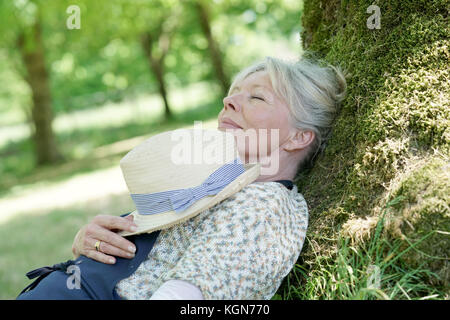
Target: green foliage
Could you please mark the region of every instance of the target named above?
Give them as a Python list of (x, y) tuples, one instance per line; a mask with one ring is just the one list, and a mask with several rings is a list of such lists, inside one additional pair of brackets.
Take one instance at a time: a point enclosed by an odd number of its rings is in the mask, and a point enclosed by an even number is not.
[[(354, 246), (348, 238), (338, 237), (337, 241), (338, 247), (333, 256), (325, 256), (314, 250), (314, 266), (309, 271), (306, 265), (297, 264), (292, 272), (280, 289), (286, 299), (296, 299), (309, 300), (313, 299), (338, 300), (422, 299), (440, 299), (444, 298), (439, 290), (426, 284), (426, 279), (438, 277), (422, 265), (411, 265), (400, 260), (405, 255), (414, 250), (419, 251), (417, 247), (431, 235), (426, 235), (405, 247), (399, 239), (389, 241), (382, 236), (385, 216), (387, 211), (404, 199), (400, 196), (389, 202), (376, 224), (374, 234), (369, 241), (359, 246)], [(289, 283), (293, 280), (293, 284)]]
[[(119, 102), (158, 92), (158, 85), (139, 42), (141, 33), (147, 31), (157, 31), (174, 12), (181, 11), (177, 19), (178, 23), (170, 49), (164, 61), (165, 77), (169, 93), (174, 90), (201, 81), (216, 81), (206, 41), (198, 22), (198, 15), (191, 1), (134, 0), (59, 0), (50, 2), (43, 0), (0, 1), (0, 155), (2, 159), (0, 166), (0, 175), (22, 179), (34, 169), (31, 144), (22, 140), (28, 138), (32, 132), (31, 119), (32, 93), (25, 79), (26, 74), (17, 46), (17, 39), (21, 33), (27, 33), (33, 22), (39, 17), (42, 23), (45, 60), (50, 79), (53, 112), (56, 121), (67, 114), (97, 109), (109, 102)], [(210, 2), (212, 32), (223, 53), (227, 74), (231, 75), (246, 65), (269, 54), (273, 54), (272, 47), (282, 45), (293, 51), (297, 50), (298, 44), (292, 36), (299, 30), (300, 15), (297, 2), (290, 0), (246, 1), (223, 0)], [(81, 10), (81, 29), (69, 30), (66, 26), (68, 5), (78, 5)], [(57, 137), (69, 162), (72, 158), (72, 151), (65, 148), (80, 142), (74, 137), (71, 144), (67, 144), (66, 138)], [(221, 94), (217, 89), (214, 100)], [(17, 139), (13, 133), (20, 131)], [(153, 104), (147, 107), (157, 109)]]
[[(177, 21), (178, 25), (165, 61), (166, 76), (169, 88), (183, 86), (199, 81), (215, 80), (215, 74), (208, 57), (207, 43), (200, 29), (197, 13), (190, 0), (176, 1), (148, 0), (144, 1), (116, 0), (89, 1), (85, 0), (57, 0), (50, 3), (40, 0), (23, 0), (19, 1), (2, 1), (0, 5), (0, 55), (3, 49), (6, 58), (0, 64), (24, 77), (24, 72), (16, 46), (17, 36), (26, 31), (39, 14), (42, 23), (47, 65), (50, 74), (54, 114), (59, 114), (96, 107), (108, 101), (119, 101), (125, 97), (146, 93), (157, 92), (157, 83), (149, 68), (148, 62), (139, 43), (140, 35), (146, 31), (157, 32), (170, 16), (178, 11)], [(225, 55), (225, 63), (229, 74), (233, 74), (249, 63), (264, 57), (264, 53), (272, 44), (271, 39), (289, 36), (299, 30), (300, 14), (295, 1), (288, 0), (266, 1), (237, 1), (224, 0), (210, 2), (213, 34)], [(68, 5), (78, 5), (81, 10), (81, 29), (68, 30), (66, 26)], [(15, 95), (14, 99), (21, 97), (20, 105), (26, 105), (30, 93), (25, 90), (22, 94)], [(9, 87), (21, 82), (17, 80), (0, 89), (0, 100), (3, 92), (10, 92)], [(0, 101), (0, 105), (12, 101), (10, 97)]]
[[(449, 78), (449, 29), (447, 4), (443, 1), (326, 1), (313, 0), (305, 2), (303, 21), (304, 30), (302, 37), (307, 49), (317, 52), (320, 57), (347, 70), (348, 94), (327, 149), (310, 172), (305, 172), (299, 186), (311, 206), (310, 239), (313, 245), (304, 251), (304, 264), (311, 275), (321, 268), (312, 249), (330, 260), (339, 245), (337, 241), (327, 241), (324, 237), (336, 239), (343, 226), (346, 235), (355, 239), (360, 237), (351, 233), (365, 232), (373, 236), (374, 217), (378, 217), (387, 199), (395, 195), (404, 195), (405, 199), (392, 214), (391, 221), (402, 221), (403, 233), (390, 226), (382, 237), (402, 240), (405, 246), (429, 233), (434, 233), (418, 246), (423, 254), (411, 249), (396, 266), (407, 261), (414, 266), (419, 266), (439, 275), (437, 279), (431, 276), (422, 278), (424, 285), (448, 291), (449, 276), (448, 269), (449, 194), (448, 189), (448, 166), (450, 138)], [(381, 29), (367, 29), (366, 21), (370, 15), (365, 10), (372, 4), (379, 5), (381, 12)], [(416, 171), (410, 169), (420, 167)]]

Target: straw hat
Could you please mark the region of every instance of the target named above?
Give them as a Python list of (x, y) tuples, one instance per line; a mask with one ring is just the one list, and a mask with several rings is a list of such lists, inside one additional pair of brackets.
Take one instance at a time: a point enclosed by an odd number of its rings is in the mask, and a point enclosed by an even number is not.
[(136, 210), (131, 213), (138, 228), (136, 232), (120, 231), (120, 235), (124, 236), (155, 231), (167, 228), (193, 217), (239, 191), (244, 187), (257, 179), (260, 173), (260, 167), (259, 163), (249, 164), (243, 164), (239, 158), (234, 136), (230, 133), (213, 129), (179, 129), (161, 133), (153, 136), (134, 148), (121, 159), (120, 167), (131, 196), (136, 206)]

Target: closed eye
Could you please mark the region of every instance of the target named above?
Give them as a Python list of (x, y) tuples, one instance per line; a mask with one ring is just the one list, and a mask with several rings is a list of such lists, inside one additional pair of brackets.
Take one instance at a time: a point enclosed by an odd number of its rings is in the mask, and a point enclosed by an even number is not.
[(261, 97), (255, 96), (251, 96), (251, 99), (257, 99), (263, 101), (265, 101), (265, 99)]

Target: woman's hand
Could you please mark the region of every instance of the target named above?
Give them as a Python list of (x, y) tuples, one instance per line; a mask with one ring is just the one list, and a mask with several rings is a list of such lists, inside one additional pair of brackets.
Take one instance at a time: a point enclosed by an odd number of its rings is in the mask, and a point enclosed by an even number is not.
[[(134, 232), (133, 228), (137, 227), (131, 215), (123, 217), (104, 215), (96, 215), (90, 223), (82, 227), (76, 235), (72, 247), (72, 251), (75, 258), (82, 254), (94, 260), (108, 264), (115, 264), (115, 256), (126, 258), (132, 258), (136, 249), (134, 244), (115, 232), (119, 230), (124, 230)], [(95, 245), (97, 241), (101, 241), (99, 251), (96, 250)]]

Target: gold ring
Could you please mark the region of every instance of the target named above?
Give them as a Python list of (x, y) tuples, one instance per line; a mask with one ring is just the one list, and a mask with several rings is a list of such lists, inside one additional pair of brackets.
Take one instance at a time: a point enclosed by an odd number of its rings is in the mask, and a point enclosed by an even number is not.
[(97, 241), (95, 244), (95, 247), (96, 251), (100, 252), (100, 245), (101, 241)]

